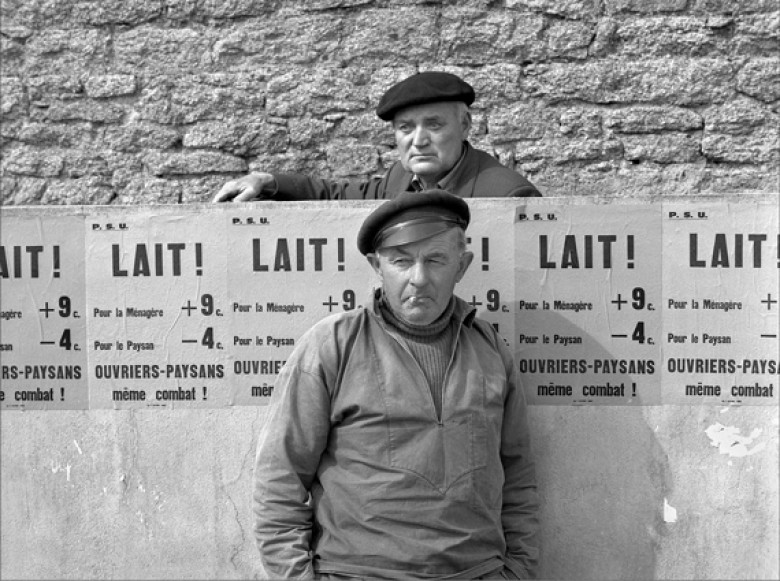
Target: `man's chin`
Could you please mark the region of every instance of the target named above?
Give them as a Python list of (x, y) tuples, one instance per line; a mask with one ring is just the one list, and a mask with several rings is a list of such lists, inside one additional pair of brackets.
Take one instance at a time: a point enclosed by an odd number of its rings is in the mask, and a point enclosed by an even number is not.
[(406, 323), (417, 326), (427, 325), (433, 323), (438, 317), (440, 313), (438, 313), (432, 308), (416, 308), (407, 310), (402, 314), (402, 318)]
[(414, 174), (424, 179), (424, 178), (439, 175), (441, 165), (438, 161), (438, 159), (430, 158), (432, 161), (428, 161), (429, 158), (413, 158), (408, 165), (408, 169)]

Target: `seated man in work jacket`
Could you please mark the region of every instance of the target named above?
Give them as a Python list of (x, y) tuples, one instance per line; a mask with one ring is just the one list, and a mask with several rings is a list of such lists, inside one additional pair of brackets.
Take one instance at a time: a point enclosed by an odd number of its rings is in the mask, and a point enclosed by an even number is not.
[(392, 123), (399, 155), (399, 159), (382, 178), (377, 177), (364, 182), (326, 180), (297, 174), (254, 173), (226, 183), (215, 197), (213, 202), (263, 200), (385, 199), (393, 197), (401, 192), (435, 188), (446, 190), (460, 197), (515, 197), (540, 196), (538, 190), (522, 175), (502, 165), (488, 153), (473, 148), (467, 140), (472, 125), (469, 107), (476, 97), (473, 88), (457, 76), (442, 72), (422, 72), (414, 75), (392, 86), (382, 97), (376, 110), (378, 117)]

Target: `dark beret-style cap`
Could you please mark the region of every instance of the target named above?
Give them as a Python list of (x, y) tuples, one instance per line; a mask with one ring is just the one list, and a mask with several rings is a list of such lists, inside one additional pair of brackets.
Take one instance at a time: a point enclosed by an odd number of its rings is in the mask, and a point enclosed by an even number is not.
[(411, 243), (433, 236), (454, 227), (460, 227), (465, 230), (470, 220), (470, 211), (466, 202), (461, 198), (443, 190), (428, 190), (420, 192), (404, 192), (377, 207), (364, 221), (358, 233), (357, 244), (359, 251), (364, 255), (371, 253), (380, 248)]
[(397, 111), (410, 106), (443, 101), (461, 101), (470, 106), (475, 101), (475, 93), (473, 87), (455, 75), (449, 73), (432, 71), (419, 73), (407, 78), (391, 87), (381, 98), (376, 110), (377, 115), (383, 120), (388, 121), (392, 120)]

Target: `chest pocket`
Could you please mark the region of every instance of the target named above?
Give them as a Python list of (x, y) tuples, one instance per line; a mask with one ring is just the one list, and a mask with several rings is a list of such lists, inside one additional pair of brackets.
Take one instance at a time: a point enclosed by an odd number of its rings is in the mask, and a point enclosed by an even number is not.
[[(409, 381), (402, 384), (395, 382), (384, 382), (381, 386), (387, 412), (386, 424), (387, 430), (388, 459), (392, 467), (408, 472), (407, 478), (421, 481), (438, 494), (451, 500), (500, 506), (503, 472), (500, 468), (500, 433), (503, 405), (503, 384), (501, 378), (482, 375), (481, 371), (466, 371), (465, 377), (451, 378), (444, 389), (441, 421), (437, 418), (427, 384)], [(418, 487), (422, 482), (415, 482), (413, 486)]]

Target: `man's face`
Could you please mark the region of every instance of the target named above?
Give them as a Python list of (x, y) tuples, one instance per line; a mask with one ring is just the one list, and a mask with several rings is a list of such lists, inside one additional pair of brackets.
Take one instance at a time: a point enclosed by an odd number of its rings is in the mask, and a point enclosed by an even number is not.
[(471, 262), (474, 255), (470, 252), (461, 252), (458, 242), (459, 235), (455, 227), (429, 238), (403, 245), (381, 249), (375, 253), (368, 255), (368, 259), (380, 278), (385, 295), (391, 309), (398, 318), (407, 323), (415, 325), (426, 325), (432, 323), (444, 312), (453, 294), (455, 284), (461, 280)]
[(447, 174), (457, 162), (461, 154), (462, 142), (467, 138), (471, 123), (469, 113), (455, 102), (439, 102), (408, 107), (399, 111), (393, 119), (393, 126), (401, 163), (406, 170), (415, 174), (432, 184)]

